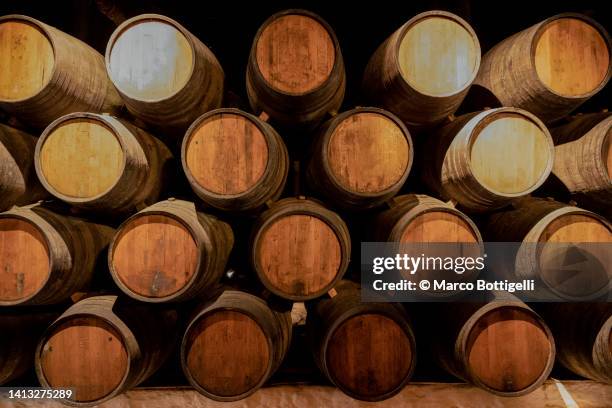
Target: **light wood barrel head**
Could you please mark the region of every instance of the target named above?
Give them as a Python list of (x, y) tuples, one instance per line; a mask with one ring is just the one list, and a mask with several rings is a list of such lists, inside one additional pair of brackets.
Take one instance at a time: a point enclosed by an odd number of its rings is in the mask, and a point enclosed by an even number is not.
[(383, 114), (372, 112), (358, 112), (347, 117), (334, 128), (329, 140), (327, 151), (327, 160), (333, 175), (342, 186), (351, 191), (362, 193), (376, 193), (387, 190), (399, 182), (407, 170), (411, 154), (410, 147), (403, 130), (398, 124)]
[(609, 69), (610, 59), (610, 52), (606, 40), (598, 30), (586, 21), (576, 18), (561, 18), (549, 22), (543, 29), (535, 45), (535, 63), (536, 71), (541, 81), (554, 92), (560, 95), (572, 97), (588, 94), (597, 89), (606, 78)]
[(125, 288), (138, 295), (149, 298), (161, 298), (173, 295), (190, 283), (197, 269), (200, 252), (194, 239), (189, 230), (180, 222), (172, 217), (157, 214), (138, 216), (122, 227), (121, 231), (114, 243), (112, 250), (112, 266), (114, 274)]
[(566, 214), (558, 217), (549, 224), (540, 236), (540, 242), (557, 243), (572, 243), (595, 242), (612, 242), (612, 232), (609, 227), (599, 220), (587, 214)]
[(185, 86), (191, 75), (194, 62), (193, 50), (189, 41), (181, 31), (168, 22), (154, 19), (135, 20), (122, 30), (110, 46), (108, 65), (109, 76), (120, 92), (131, 98), (142, 101), (154, 101), (161, 100), (171, 97)]
[(40, 148), (40, 166), (45, 182), (60, 194), (75, 198), (91, 198), (99, 196), (109, 190), (118, 180), (122, 174), (124, 162), (124, 155), (120, 142), (111, 129), (99, 121), (87, 118), (75, 118), (61, 123), (50, 132)]
[(331, 334), (326, 352), (326, 362), (327, 368), (335, 383), (352, 394), (367, 398), (375, 398), (394, 391), (404, 382), (411, 370), (413, 355), (412, 345), (407, 335), (395, 321), (385, 316), (377, 314), (362, 314), (347, 319)]
[(434, 96), (446, 96), (454, 94), (464, 89), (473, 79), (478, 71), (480, 58), (480, 47), (475, 36), (462, 25), (453, 19), (443, 16), (428, 16), (410, 26), (405, 33), (399, 45), (398, 63), (403, 78), (415, 89), (424, 94)]
[(185, 153), (187, 167), (197, 183), (205, 189), (219, 195), (234, 195), (243, 193), (256, 185), (264, 174), (268, 163), (268, 147), (265, 137), (259, 127), (247, 117), (233, 113), (220, 113), (204, 119), (191, 134), (187, 142)]
[(202, 388), (212, 395), (223, 397), (232, 397), (241, 395), (248, 392), (259, 385), (269, 371), (271, 353), (267, 339), (259, 324), (246, 314), (238, 311), (230, 310), (219, 310), (206, 314), (196, 323), (192, 326), (188, 334), (184, 356), (189, 373), (193, 380)]
[(322, 290), (333, 282), (338, 274), (342, 259), (339, 239), (332, 228), (324, 221), (314, 216), (299, 214), (294, 214), (281, 217), (274, 221), (264, 230), (259, 239), (258, 261), (265, 281), (279, 292), (293, 296), (310, 296)]
[(0, 302), (14, 302), (26, 299), (36, 294), (47, 281), (50, 271), (50, 263), (48, 246), (45, 238), (36, 226), (27, 221), (17, 218), (0, 218)]
[(113, 392), (122, 382), (128, 366), (128, 354), (121, 335), (109, 324), (102, 319), (91, 316), (70, 318), (56, 327), (48, 334), (40, 352), (40, 370), (50, 387), (74, 389), (74, 396), (70, 399), (79, 402), (86, 402), (99, 400)]
[(32, 23), (22, 20), (5, 20), (0, 23), (0, 62), (0, 100), (7, 101), (16, 101), (26, 99), (35, 95), (46, 86), (50, 79), (54, 69), (54, 52), (52, 44), (44, 32)]
[(259, 70), (264, 80), (274, 89), (280, 92), (297, 95), (305, 94), (313, 91), (325, 83), (332, 71), (335, 61), (335, 46), (331, 35), (323, 25), (312, 17), (296, 14), (288, 14), (275, 19), (264, 27), (256, 43), (256, 59)]
[(474, 243), (480, 242), (477, 234), (474, 230), (466, 221), (457, 215), (446, 211), (429, 211), (418, 215), (407, 225), (402, 234), (401, 239), (401, 243), (422, 242), (438, 242), (442, 243), (447, 242)]
[(471, 170), (480, 183), (490, 190), (503, 194), (515, 195), (528, 192), (541, 182), (549, 168), (552, 158), (551, 140), (544, 130), (529, 118), (517, 113), (507, 113), (493, 114), (474, 137), (471, 148)]
[(545, 373), (552, 358), (553, 350), (546, 331), (534, 315), (529, 311), (516, 307), (501, 307), (490, 311), (481, 317), (472, 328), (469, 334), (466, 347), (466, 361), (469, 366), (469, 371), (476, 380), (495, 391), (513, 393), (526, 389), (538, 381)]

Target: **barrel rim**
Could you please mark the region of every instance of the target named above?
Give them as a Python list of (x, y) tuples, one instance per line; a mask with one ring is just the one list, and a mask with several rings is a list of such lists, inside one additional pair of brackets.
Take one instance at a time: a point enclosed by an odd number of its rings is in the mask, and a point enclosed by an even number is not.
[[(251, 66), (255, 80), (265, 84), (272, 94), (278, 97), (286, 96), (299, 97), (313, 94), (327, 87), (336, 76), (339, 70), (344, 70), (343, 64), (338, 61), (342, 61), (342, 56), (339, 42), (333, 29), (322, 17), (310, 11), (303, 9), (294, 8), (281, 11), (274, 14), (267, 18), (259, 27), (254, 37), (250, 50), (248, 66)], [(328, 33), (334, 45), (335, 54), (333, 67), (325, 81), (317, 87), (306, 92), (287, 92), (281, 91), (272, 86), (263, 76), (257, 62), (257, 44), (265, 28), (275, 20), (288, 15), (300, 15), (311, 18), (321, 25)], [(250, 72), (247, 68), (247, 78)]]
[[(393, 45), (393, 60), (396, 67), (397, 71), (404, 82), (419, 93), (435, 99), (440, 99), (458, 95), (470, 88), (478, 74), (482, 56), (482, 51), (478, 37), (474, 30), (468, 22), (456, 14), (441, 10), (430, 10), (416, 15), (406, 22), (399, 30), (399, 35)], [(461, 88), (449, 93), (434, 95), (415, 88), (412, 83), (401, 74), (399, 55), (400, 46), (408, 30), (417, 23), (429, 18), (436, 18), (436, 17), (450, 20), (458, 24), (468, 32), (473, 40), (477, 50), (474, 69), (470, 78)]]
[[(268, 379), (272, 373), (273, 369), (273, 352), (274, 348), (270, 337), (265, 335), (266, 332), (264, 328), (258, 321), (254, 313), (245, 308), (225, 306), (219, 307), (214, 307), (218, 298), (208, 305), (207, 305), (192, 318), (184, 332), (180, 347), (180, 357), (182, 370), (189, 382), (197, 391), (214, 400), (225, 402), (240, 400), (256, 392)], [(259, 379), (257, 384), (250, 389), (241, 394), (233, 396), (222, 396), (214, 394), (203, 388), (193, 377), (187, 367), (187, 347), (188, 337), (196, 324), (211, 314), (224, 311), (231, 311), (245, 315), (253, 321), (260, 329), (266, 339), (269, 352), (269, 357), (264, 375)], [(261, 301), (260, 298), (249, 293), (235, 290), (230, 291), (241, 293), (250, 297), (255, 301)], [(266, 303), (265, 307), (268, 307)]]
[[(167, 101), (175, 97), (189, 84), (189, 79), (193, 77), (197, 58), (197, 51), (191, 33), (179, 23), (175, 20), (169, 17), (163, 15), (152, 13), (145, 13), (133, 17), (121, 23), (113, 32), (108, 40), (104, 57), (106, 69), (108, 77), (117, 91), (128, 98), (140, 102), (153, 104)], [(161, 98), (153, 99), (143, 99), (129, 94), (117, 86), (111, 74), (110, 63), (111, 55), (113, 47), (120, 36), (132, 26), (138, 23), (148, 21), (159, 21), (170, 25), (182, 34), (190, 46), (193, 58), (191, 67), (187, 81), (183, 86), (172, 93)]]
[(48, 86), (56, 75), (57, 69), (57, 55), (56, 44), (50, 32), (49, 28), (53, 28), (51, 27), (41, 21), (25, 15), (17, 14), (12, 14), (8, 15), (0, 16), (0, 24), (11, 20), (24, 22), (28, 23), (40, 31), (48, 40), (53, 52), (54, 62), (51, 74), (45, 84), (33, 95), (19, 99), (0, 99), (0, 103), (15, 104), (23, 103), (34, 99), (40, 96)]
[[(546, 324), (542, 317), (522, 302), (518, 300), (512, 300), (500, 301), (494, 300), (477, 309), (463, 325), (460, 330), (459, 338), (455, 343), (455, 348), (454, 353), (465, 369), (468, 378), (476, 385), (494, 394), (502, 396), (519, 396), (528, 394), (540, 386), (548, 377), (553, 367), (555, 361), (556, 349), (554, 338), (550, 329)], [(467, 344), (469, 339), (469, 335), (479, 320), (488, 313), (500, 308), (513, 308), (520, 309), (532, 315), (535, 321), (540, 325), (540, 329), (545, 333), (550, 345), (549, 353), (546, 364), (540, 375), (532, 384), (527, 387), (517, 391), (502, 391), (494, 389), (485, 384), (472, 372), (471, 367), (468, 361)]]
[[(485, 110), (479, 112), (467, 122), (459, 130), (465, 129), (468, 125), (473, 123), (474, 125), (467, 137), (467, 148), (464, 153), (467, 164), (466, 168), (468, 175), (471, 176), (480, 188), (491, 193), (504, 198), (517, 198), (525, 196), (531, 193), (540, 187), (548, 178), (554, 165), (554, 143), (550, 132), (545, 124), (535, 115), (523, 109), (512, 107), (502, 107)], [(494, 117), (500, 114), (516, 114), (535, 124), (542, 132), (547, 142), (549, 157), (545, 168), (537, 181), (524, 191), (513, 193), (500, 192), (493, 188), (485, 185), (476, 175), (472, 170), (471, 160), (472, 148), (474, 143), (482, 130), (488, 125), (496, 119)]]
[[(611, 367), (612, 365), (612, 314), (604, 321), (604, 322), (599, 330), (595, 339), (594, 345), (591, 356), (594, 363), (595, 367), (599, 366), (598, 362), (602, 361), (601, 365), (604, 367)], [(610, 381), (612, 376), (608, 376), (607, 380)], [(606, 377), (604, 372), (604, 377)]]
[[(126, 147), (125, 143), (119, 135), (121, 132), (113, 124), (103, 118), (111, 118), (118, 121), (118, 119), (111, 115), (86, 112), (74, 112), (69, 114), (59, 117), (46, 127), (38, 139), (36, 144), (34, 156), (34, 162), (36, 173), (40, 182), (49, 193), (63, 201), (75, 204), (83, 204), (93, 202), (102, 198), (114, 190), (120, 183), (125, 173), (128, 158), (126, 154)], [(62, 124), (76, 119), (89, 119), (97, 122), (111, 132), (121, 147), (123, 154), (122, 164), (119, 176), (109, 188), (96, 196), (86, 197), (74, 197), (63, 194), (56, 190), (45, 178), (40, 157), (43, 144), (53, 131)], [(139, 147), (141, 142), (138, 142)]]
[[(532, 37), (530, 44), (530, 65), (531, 69), (536, 75), (537, 80), (545, 90), (556, 96), (568, 99), (583, 100), (594, 95), (603, 89), (607, 84), (612, 76), (612, 39), (606, 29), (600, 24), (592, 18), (580, 13), (571, 12), (567, 12), (552, 16), (538, 23), (538, 27)], [(609, 56), (608, 69), (606, 74), (598, 86), (591, 91), (580, 95), (565, 95), (555, 91), (541, 80), (537, 73), (535, 61), (537, 44), (543, 32), (552, 21), (565, 18), (581, 20), (589, 25), (599, 32), (607, 46)]]
[(320, 361), (324, 364), (324, 370), (331, 382), (343, 392), (353, 398), (360, 400), (366, 400), (360, 395), (355, 393), (351, 390), (336, 381), (335, 377), (331, 374), (327, 366), (328, 364), (327, 351), (330, 339), (341, 325), (352, 318), (368, 314), (381, 315), (390, 319), (399, 326), (410, 343), (411, 355), (412, 353), (410, 366), (405, 376), (397, 386), (391, 390), (383, 394), (368, 398), (367, 401), (381, 401), (392, 397), (400, 392), (413, 376), (416, 365), (417, 358), (415, 337), (411, 327), (406, 320), (400, 319), (386, 307), (380, 307), (375, 303), (369, 303), (370, 309), (365, 309), (361, 307), (351, 307), (338, 316), (330, 327), (326, 331), (325, 335), (321, 340), (321, 357)]
[(84, 311), (80, 312), (67, 314), (71, 309), (80, 303), (80, 302), (74, 304), (68, 309), (63, 314), (50, 324), (41, 337), (36, 348), (35, 355), (35, 370), (37, 378), (43, 387), (48, 388), (52, 388), (45, 376), (41, 361), (42, 349), (49, 339), (49, 337), (58, 326), (74, 318), (94, 318), (102, 321), (113, 329), (121, 338), (122, 344), (126, 351), (127, 356), (126, 363), (126, 369), (120, 383), (109, 393), (100, 399), (82, 402), (68, 399), (60, 399), (61, 402), (67, 405), (82, 407), (92, 407), (111, 399), (123, 392), (123, 388), (127, 382), (132, 364), (128, 343), (127, 334), (134, 336), (128, 326), (128, 334), (124, 333), (116, 324), (102, 316)]
[[(200, 271), (206, 255), (202, 249), (202, 243), (197, 239), (197, 235), (191, 225), (190, 225), (169, 212), (162, 209), (150, 209), (146, 208), (141, 211), (133, 215), (119, 225), (108, 247), (107, 263), (111, 277), (123, 293), (136, 300), (148, 303), (163, 303), (172, 301), (183, 295), (190, 290), (191, 290), (198, 277), (198, 271)], [(152, 215), (157, 215), (171, 218), (180, 224), (188, 231), (194, 242), (198, 251), (198, 260), (195, 266), (193, 274), (187, 283), (180, 289), (170, 294), (160, 297), (150, 297), (142, 295), (134, 291), (123, 282), (113, 263), (116, 246), (124, 234), (124, 230), (128, 225), (139, 218)], [(207, 236), (208, 232), (204, 231)]]
[[(323, 153), (326, 159), (321, 161), (325, 173), (328, 174), (331, 182), (334, 187), (346, 194), (357, 194), (361, 197), (375, 199), (399, 191), (406, 181), (412, 168), (414, 157), (414, 148), (411, 134), (405, 124), (394, 114), (381, 108), (375, 107), (357, 107), (343, 112), (330, 119), (329, 123), (322, 137)], [(383, 190), (376, 192), (360, 192), (352, 190), (340, 183), (330, 166), (328, 158), (330, 142), (335, 131), (342, 122), (349, 117), (362, 113), (374, 113), (385, 117), (390, 120), (399, 127), (406, 141), (409, 152), (405, 169), (401, 177), (389, 187)]]

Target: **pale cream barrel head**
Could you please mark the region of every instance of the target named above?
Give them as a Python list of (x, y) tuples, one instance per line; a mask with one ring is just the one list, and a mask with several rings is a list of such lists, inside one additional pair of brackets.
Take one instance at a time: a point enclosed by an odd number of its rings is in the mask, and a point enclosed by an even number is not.
[(189, 230), (183, 224), (172, 217), (155, 214), (136, 217), (122, 228), (122, 232), (116, 239), (112, 249), (112, 267), (116, 275), (124, 286), (131, 291), (141, 296), (152, 298), (166, 297), (176, 293), (185, 287), (192, 279), (197, 269), (199, 252), (195, 241)]
[(402, 234), (401, 238), (401, 242), (405, 243), (436, 242), (442, 242), (476, 243), (479, 241), (477, 233), (473, 229), (467, 222), (460, 217), (450, 212), (438, 211), (430, 211), (418, 215), (407, 225)]
[(399, 67), (403, 78), (415, 89), (424, 94), (434, 96), (446, 96), (454, 94), (462, 90), (472, 81), (478, 70), (480, 48), (476, 38), (460, 23), (450, 18), (443, 16), (429, 16), (415, 23), (408, 28), (400, 42), (398, 58)]
[(569, 17), (554, 20), (546, 24), (536, 41), (535, 48), (535, 67), (540, 80), (555, 93), (565, 96), (579, 96), (588, 94), (597, 89), (606, 78), (610, 62), (610, 51), (603, 35), (594, 27), (584, 20)]
[(40, 351), (40, 366), (42, 374), (51, 388), (69, 388), (74, 390), (74, 395), (69, 399), (80, 402), (96, 401), (103, 398), (115, 390), (122, 382), (128, 366), (128, 354), (121, 336), (116, 329), (102, 319), (91, 316), (70, 318), (55, 328), (47, 335)]
[(22, 20), (6, 20), (0, 23), (0, 100), (7, 101), (16, 101), (26, 99), (35, 95), (47, 85), (54, 70), (54, 53), (52, 44), (44, 32), (33, 24)]
[(118, 180), (122, 174), (124, 162), (124, 155), (121, 144), (112, 130), (101, 122), (93, 119), (85, 118), (75, 118), (61, 123), (50, 132), (40, 148), (40, 167), (46, 183), (60, 194), (74, 198), (91, 198), (99, 196), (109, 190)]
[(190, 78), (194, 62), (193, 51), (189, 42), (180, 30), (165, 21), (151, 19), (138, 21), (126, 27), (124, 31), (119, 34), (111, 48), (109, 59), (109, 71), (112, 81), (119, 90), (130, 98), (143, 101), (153, 101), (160, 100), (170, 97), (183, 88)]
[(323, 25), (309, 16), (294, 14), (290, 14), (275, 19), (263, 29), (256, 45), (256, 59), (259, 70), (265, 81), (273, 88), (278, 91), (295, 95), (305, 94), (313, 91), (325, 83), (332, 71), (335, 61), (335, 47), (331, 35)]
[(29, 222), (19, 218), (0, 218), (0, 302), (12, 302), (31, 297), (39, 291), (46, 282), (49, 276), (49, 253), (46, 240), (38, 228)]
[(385, 115), (372, 112), (360, 112), (347, 117), (335, 127), (329, 141), (327, 153), (330, 167), (333, 175), (342, 186), (351, 191), (362, 193), (377, 193), (385, 190), (395, 185), (403, 176), (409, 163), (410, 157), (410, 146), (401, 127)]
[(220, 195), (234, 195), (243, 193), (256, 185), (264, 174), (268, 163), (268, 146), (265, 138), (258, 126), (245, 116), (231, 113), (222, 113), (208, 117), (192, 131), (188, 141), (185, 154), (187, 166), (192, 176), (198, 184), (207, 190)]
[(495, 192), (503, 194), (519, 194), (527, 191), (535, 186), (545, 174), (552, 157), (550, 141), (545, 132), (528, 117), (514, 113), (504, 113), (491, 116), (480, 130), (474, 137), (471, 148), (471, 169), (477, 180), (487, 188)]

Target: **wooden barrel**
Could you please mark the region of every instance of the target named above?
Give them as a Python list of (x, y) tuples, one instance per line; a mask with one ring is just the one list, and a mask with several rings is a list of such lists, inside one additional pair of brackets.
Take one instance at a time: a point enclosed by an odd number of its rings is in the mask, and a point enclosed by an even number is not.
[(410, 127), (427, 127), (441, 121), (455, 112), (466, 95), (479, 69), (481, 51), (477, 36), (469, 24), (458, 16), (444, 11), (430, 11), (416, 15), (396, 31), (378, 48), (371, 58), (365, 70), (363, 81), (363, 91), (370, 102), (377, 106), (381, 106), (399, 116)]
[(307, 170), (307, 179), (310, 185), (339, 207), (350, 209), (362, 209), (377, 206), (396, 194), (404, 184), (410, 171), (414, 152), (410, 134), (404, 125), (395, 115), (378, 108), (355, 108), (336, 116), (325, 124), (320, 131), (315, 143), (314, 151)]
[(114, 232), (112, 228), (75, 218), (56, 214), (38, 205), (25, 207), (15, 207), (8, 211), (0, 214), (0, 306), (21, 305), (37, 305), (59, 303), (68, 299), (72, 294), (85, 288), (89, 283), (94, 272), (94, 266), (97, 259), (108, 244)]
[(308, 305), (307, 330), (312, 352), (316, 362), (323, 374), (335, 385), (348, 395), (359, 400), (378, 401), (389, 398), (401, 391), (412, 375), (416, 360), (416, 349), (414, 336), (405, 309), (398, 303), (362, 303), (358, 285), (349, 281), (340, 281), (336, 287), (337, 294), (332, 298), (324, 297)]
[(214, 54), (199, 40), (176, 21), (164, 16), (153, 14), (144, 14), (129, 19), (121, 24), (111, 36), (106, 49), (106, 66), (108, 74), (114, 85), (123, 98), (128, 109), (135, 117), (157, 128), (179, 131), (183, 131), (202, 113), (220, 106), (223, 94), (224, 73)]
[(234, 401), (244, 398), (253, 393), (264, 384), (277, 369), (284, 358), (290, 344), (292, 325), (290, 313), (277, 311), (273, 309), (259, 297), (233, 289), (224, 289), (219, 296), (209, 301), (198, 310), (188, 326), (181, 343), (181, 363), (186, 377), (196, 390), (209, 398), (219, 401)]
[(612, 384), (612, 304), (608, 303), (542, 303), (534, 305), (550, 327), (555, 339), (557, 348), (557, 359), (564, 367), (581, 376), (597, 381)]
[(118, 229), (109, 247), (108, 264), (112, 277), (121, 290), (134, 299), (146, 302), (184, 301), (203, 295), (218, 283), (224, 272), (227, 259), (233, 245), (233, 234), (230, 226), (214, 217), (197, 211), (192, 202), (170, 199), (155, 204), (142, 210), (124, 222)]
[(126, 211), (142, 205), (154, 203), (158, 198), (165, 180), (164, 176), (171, 162), (172, 156), (168, 148), (156, 138), (125, 121), (112, 116), (80, 112), (61, 117), (48, 126), (38, 140), (35, 153), (35, 163), (37, 175), (45, 188), (56, 197), (74, 206), (97, 211)]
[(612, 112), (577, 116), (571, 123), (556, 128), (551, 131), (555, 145), (555, 158), (552, 172), (567, 188), (577, 201), (601, 207), (608, 206), (612, 199)]
[(183, 168), (193, 190), (206, 204), (222, 210), (238, 212), (251, 212), (262, 208), (266, 202), (278, 199), (286, 183), (289, 159), (287, 150), (280, 136), (271, 126), (254, 116), (238, 109), (227, 108), (214, 110), (203, 115), (194, 122), (188, 130), (183, 140), (181, 154)]
[(503, 396), (517, 396), (526, 394), (535, 390), (547, 379), (555, 361), (555, 344), (551, 332), (539, 315), (515, 297), (505, 292), (489, 293), (489, 302), (459, 302), (430, 304), (417, 315), (417, 319), (429, 321), (428, 339), (432, 342), (431, 347), (433, 356), (441, 367), (450, 373), (492, 393)]
[(505, 206), (514, 199), (528, 194), (542, 185), (549, 175), (553, 165), (554, 147), (550, 134), (546, 127), (537, 117), (523, 110), (512, 108), (498, 108), (460, 116), (449, 124), (437, 130), (432, 136), (433, 140), (429, 143), (422, 175), (424, 183), (447, 200), (454, 200), (464, 209), (475, 212), (481, 212)]
[(474, 82), (475, 88), (482, 88), (498, 100), (501, 105), (526, 109), (546, 122), (561, 118), (569, 113), (604, 87), (612, 74), (612, 47), (609, 35), (603, 27), (589, 17), (579, 14), (567, 13), (553, 16), (502, 41), (484, 55), (478, 76)]
[(343, 220), (336, 214), (317, 202), (302, 197), (284, 199), (277, 202), (261, 215), (255, 223), (251, 240), (251, 263), (259, 278), (266, 288), (276, 295), (290, 300), (301, 301), (315, 298), (329, 291), (346, 271), (350, 257), (351, 245), (349, 231)]
[(486, 241), (522, 242), (520, 249), (514, 254), (516, 258), (512, 270), (513, 274), (521, 279), (536, 279), (556, 296), (570, 300), (583, 300), (607, 294), (612, 287), (612, 257), (608, 244), (612, 242), (612, 224), (602, 216), (583, 209), (549, 200), (530, 198), (526, 198), (514, 203), (514, 209), (494, 214), (489, 218), (485, 226), (484, 233)]
[(280, 12), (270, 17), (259, 29), (254, 39), (247, 66), (246, 81), (248, 97), (253, 110), (257, 112), (264, 111), (275, 121), (284, 125), (298, 125), (311, 127), (321, 122), (327, 113), (338, 111), (344, 97), (346, 82), (344, 64), (338, 41), (331, 27), (322, 19), (313, 13), (303, 10), (292, 9)]
[(105, 73), (103, 57), (95, 50), (78, 39), (30, 17), (19, 15), (0, 16), (0, 59), (3, 63), (0, 79), (0, 108), (18, 117), (29, 125), (42, 128), (62, 115), (79, 111), (102, 112), (114, 113), (120, 109), (123, 103)]
[(10, 208), (14, 205), (23, 205), (33, 203), (48, 196), (48, 194), (37, 179), (33, 164), (34, 153), (37, 139), (35, 137), (11, 127), (0, 124), (0, 211), (4, 211)]
[(138, 385), (156, 371), (167, 358), (175, 343), (174, 334), (176, 328), (177, 312), (151, 308), (143, 305), (125, 301), (115, 296), (95, 296), (80, 301), (72, 306), (51, 324), (39, 342), (35, 356), (35, 366), (38, 379), (43, 387), (68, 388), (74, 390), (71, 398), (63, 400), (65, 404), (80, 406), (94, 406)]

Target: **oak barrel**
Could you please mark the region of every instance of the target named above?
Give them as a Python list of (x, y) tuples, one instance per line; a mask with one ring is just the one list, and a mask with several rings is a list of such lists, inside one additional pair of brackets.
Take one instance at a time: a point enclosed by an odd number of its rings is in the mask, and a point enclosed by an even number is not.
[(33, 161), (35, 147), (37, 139), (33, 136), (8, 126), (0, 124), (0, 211), (4, 211), (10, 208), (14, 205), (23, 205), (33, 203), (48, 196), (48, 194), (41, 184), (36, 176)]
[(134, 116), (153, 127), (182, 132), (199, 116), (205, 112), (219, 107), (222, 101), (224, 84), (224, 73), (214, 54), (197, 38), (177, 22), (165, 16), (154, 14), (144, 14), (133, 17), (122, 23), (114, 32), (109, 40), (106, 51), (106, 66), (109, 76), (117, 90), (123, 98), (128, 109)]
[(289, 165), (288, 153), (283, 141), (276, 131), (264, 121), (246, 112), (231, 108), (212, 110), (198, 118), (189, 128), (183, 140), (181, 154), (183, 169), (194, 192), (207, 204), (218, 209), (236, 212), (252, 212), (261, 209), (266, 202), (278, 199), (286, 183)]
[(122, 223), (109, 245), (108, 262), (109, 269), (115, 282), (123, 292), (135, 299), (146, 302), (184, 301), (203, 295), (218, 283), (225, 270), (226, 262), (234, 241), (231, 227), (213, 216), (198, 212), (192, 202), (170, 199), (145, 208)]
[(83, 111), (115, 113), (120, 109), (123, 103), (105, 73), (103, 56), (83, 42), (57, 29), (30, 17), (19, 15), (0, 16), (0, 59), (3, 63), (0, 79), (0, 108), (18, 117), (29, 125), (42, 128), (59, 117), (74, 112)]
[(312, 127), (321, 122), (327, 114), (338, 110), (344, 97), (346, 83), (344, 63), (339, 44), (332, 28), (320, 16), (305, 10), (292, 9), (280, 12), (267, 19), (257, 32), (252, 45), (247, 66), (246, 79), (247, 94), (252, 108), (257, 112), (264, 111), (275, 121), (283, 125), (297, 125)]
[(322, 126), (318, 133), (310, 162), (307, 169), (307, 180), (310, 185), (339, 207), (350, 209), (365, 209), (379, 205), (397, 193), (406, 181), (411, 168), (414, 151), (410, 134), (402, 122), (394, 115), (384, 110), (376, 108), (356, 108), (337, 115)]
[(172, 158), (170, 151), (163, 143), (148, 133), (124, 120), (107, 115), (80, 112), (61, 117), (48, 126), (38, 140), (35, 153), (36, 172), (43, 186), (54, 196), (77, 207), (106, 212), (123, 212), (142, 205), (154, 203), (158, 198), (165, 181), (164, 179)]
[(346, 271), (350, 257), (351, 246), (349, 231), (345, 223), (337, 214), (315, 201), (301, 197), (283, 199), (275, 203), (257, 219), (254, 226), (251, 241), (251, 263), (259, 278), (266, 288), (278, 296), (295, 301), (314, 299), (330, 290)]
[(44, 388), (69, 388), (73, 390), (72, 398), (61, 400), (66, 404), (80, 406), (94, 406), (136, 386), (155, 372), (165, 361), (174, 345), (177, 316), (175, 311), (153, 308), (125, 300), (116, 296), (94, 296), (80, 301), (72, 306), (51, 324), (39, 342), (35, 356), (35, 366), (38, 379)]
[(550, 134), (545, 125), (535, 116), (524, 110), (512, 108), (497, 108), (461, 116), (434, 132), (426, 147), (426, 159), (423, 164), (422, 178), (427, 185), (447, 200), (454, 200), (467, 211), (481, 212), (505, 206), (514, 199), (529, 194), (543, 184), (549, 175), (553, 166), (554, 148)]
[(573, 13), (566, 13), (553, 16), (503, 40), (484, 55), (478, 76), (474, 82), (474, 87), (489, 93), (503, 106), (512, 106), (528, 110), (547, 123), (565, 116), (603, 88), (608, 82), (612, 73), (612, 45), (609, 35), (603, 27), (587, 16)]
[(223, 288), (218, 294), (199, 307), (188, 325), (181, 344), (181, 363), (186, 377), (196, 390), (209, 398), (219, 401), (233, 401), (245, 398), (261, 387), (279, 367), (288, 349), (291, 339), (292, 323), (290, 313), (274, 309), (262, 299), (252, 294), (229, 288)]
[(458, 16), (444, 11), (430, 11), (416, 15), (396, 31), (378, 48), (371, 58), (366, 68), (363, 79), (363, 91), (370, 102), (377, 106), (381, 106), (397, 115), (409, 126), (418, 128), (432, 126), (455, 112), (466, 95), (479, 69), (481, 51), (477, 36), (469, 24)]
[(96, 261), (108, 244), (114, 231), (110, 227), (67, 216), (57, 214), (37, 204), (25, 207), (14, 207), (10, 210), (0, 214), (0, 306), (23, 305), (37, 305), (59, 303), (66, 300), (74, 293), (86, 288), (92, 278)]
[(416, 360), (415, 340), (407, 313), (401, 304), (393, 303), (362, 303), (359, 286), (353, 282), (342, 280), (335, 287), (337, 294), (332, 298), (324, 297), (308, 304), (307, 331), (312, 353), (319, 368), (330, 381), (348, 395), (359, 400), (378, 401), (389, 398), (401, 391), (412, 375)]

